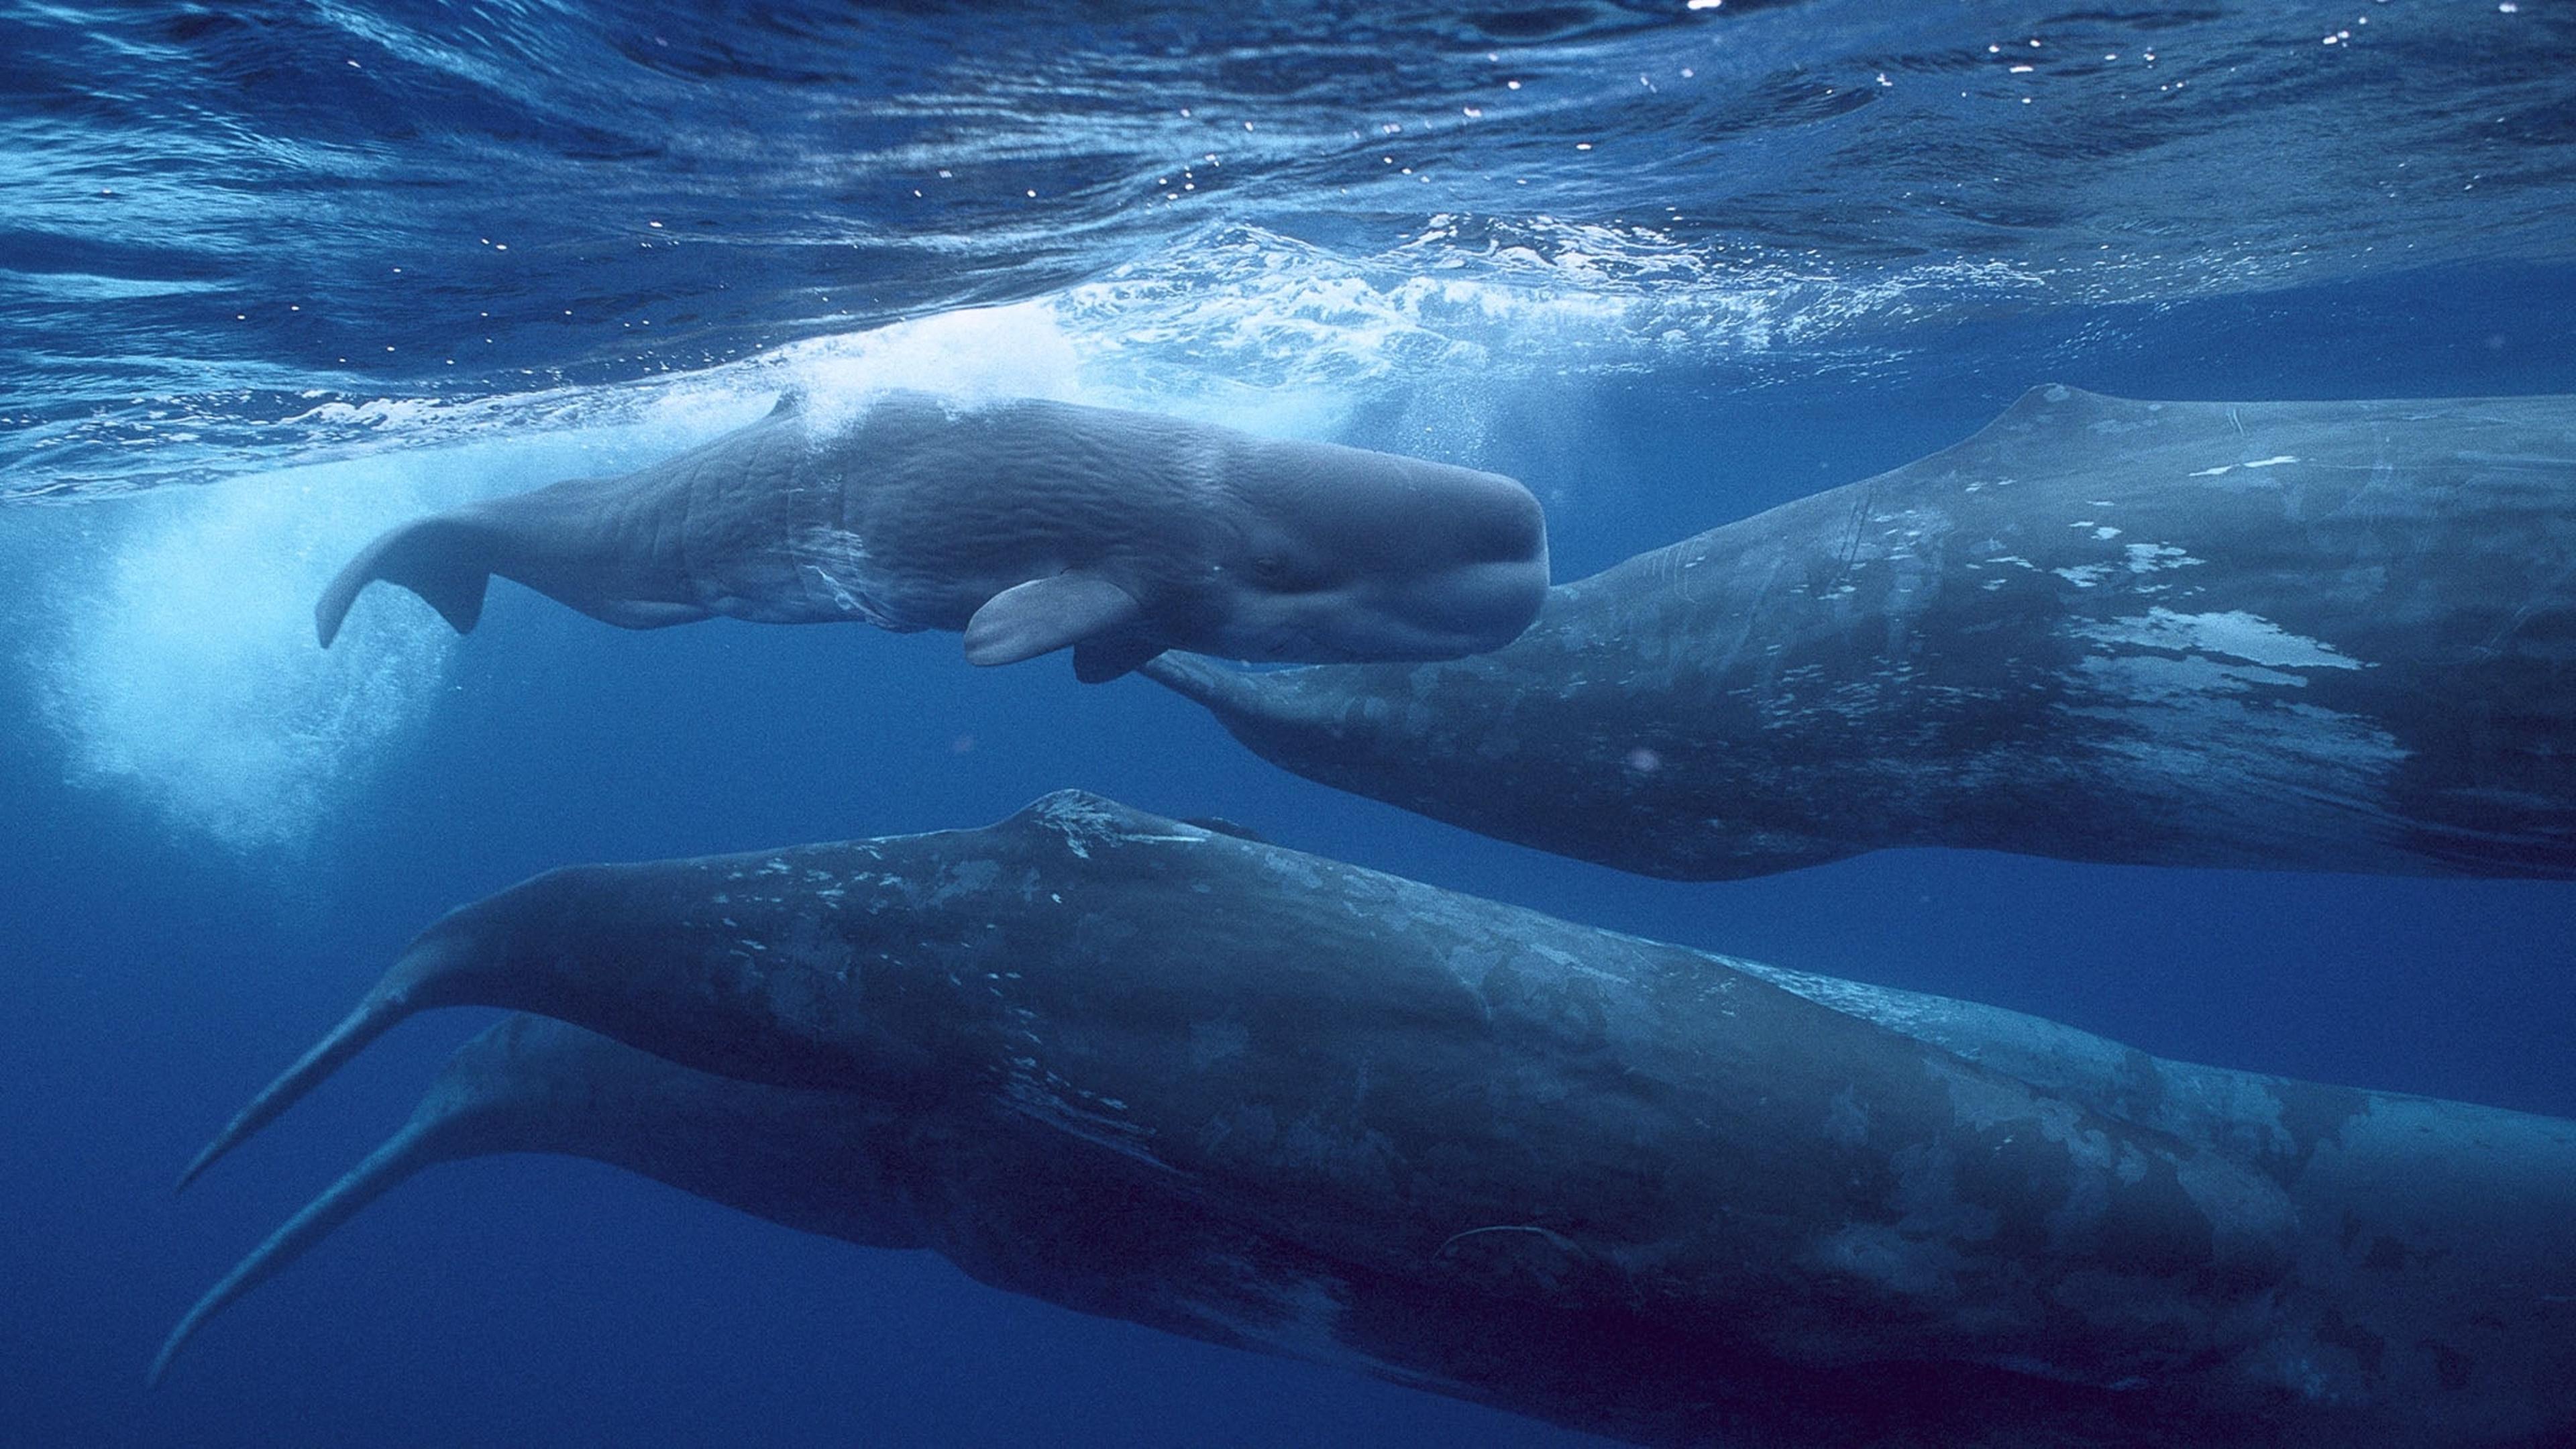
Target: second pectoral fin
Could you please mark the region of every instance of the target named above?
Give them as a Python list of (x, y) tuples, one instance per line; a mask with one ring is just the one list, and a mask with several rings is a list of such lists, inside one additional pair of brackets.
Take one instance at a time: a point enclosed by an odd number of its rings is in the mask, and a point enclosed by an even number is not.
[(979, 666), (1015, 663), (1127, 627), (1142, 619), (1142, 606), (1124, 588), (1095, 574), (1075, 570), (1024, 583), (992, 596), (973, 616), (965, 629), (964, 648), (968, 661)]

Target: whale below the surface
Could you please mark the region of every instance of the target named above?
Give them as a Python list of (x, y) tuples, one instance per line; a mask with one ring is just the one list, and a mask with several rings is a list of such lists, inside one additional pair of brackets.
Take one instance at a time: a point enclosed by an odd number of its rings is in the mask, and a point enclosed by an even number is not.
[(931, 1247), (994, 1285), (1220, 1343), (1300, 1356), (1641, 1443), (1766, 1445), (2542, 1445), (2576, 1431), (2576, 1123), (2180, 1064), (2014, 1012), (1794, 973), (1576, 925), (1063, 792), (989, 828), (549, 873), (453, 912), (421, 935), (346, 1021), (256, 1100), (189, 1169), (192, 1177), (393, 1024), (422, 1009), (471, 1003), (534, 1011), (622, 1042), (517, 1024), (467, 1050), (404, 1131), (251, 1256), (182, 1322), (163, 1361), (214, 1312), (423, 1162), (498, 1150), (556, 1150), (601, 1158), (772, 1219), (882, 1247)]
[(765, 420), (631, 476), (572, 480), (459, 508), (390, 530), (343, 568), (316, 605), (317, 634), (328, 648), (358, 593), (378, 578), (412, 589), (462, 633), (478, 621), (489, 576), (499, 574), (610, 624), (649, 629), (721, 616), (766, 623), (866, 621), (894, 631), (962, 630), (971, 662), (1004, 665), (1070, 646), (1084, 680), (1112, 678), (1170, 647), (1267, 662), (1445, 659), (1506, 644), (1536, 615), (1549, 582), (1544, 518), (1533, 495), (1504, 476), (1353, 447), (1265, 438), (1149, 414), (1026, 399), (961, 405), (921, 393), (893, 392), (865, 400), (854, 416), (820, 420), (791, 394)]
[(880, 1248), (919, 1248), (927, 1242), (903, 1185), (885, 1175), (907, 1133), (900, 1113), (852, 1094), (766, 1086), (695, 1072), (558, 1020), (519, 1014), (487, 1028), (454, 1055), (404, 1128), (286, 1224), (203, 1298), (170, 1337), (149, 1372), (155, 1383), (205, 1321), (282, 1268), (388, 1190), (430, 1165), (510, 1153), (552, 1153), (608, 1163), (783, 1225)]
[(1454, 663), (1342, 665), (1254, 674), (1171, 655), (1146, 673), (1204, 706), (1254, 752), (1298, 774), (1508, 841), (1659, 877), (1721, 880), (1795, 868), (1893, 846), (1961, 846), (2099, 862), (2496, 876), (2576, 876), (2576, 397), (2239, 404), (2138, 402), (2048, 385), (1964, 442), (1898, 469), (1720, 527), (1554, 590), (1539, 620), (1507, 649)]

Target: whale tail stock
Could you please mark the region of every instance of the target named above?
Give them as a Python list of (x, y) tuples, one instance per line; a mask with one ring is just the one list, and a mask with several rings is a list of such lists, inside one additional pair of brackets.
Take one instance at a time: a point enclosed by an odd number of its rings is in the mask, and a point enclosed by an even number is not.
[(429, 517), (393, 529), (373, 541), (334, 578), (317, 603), (315, 613), (319, 642), (328, 649), (356, 597), (370, 583), (380, 579), (409, 589), (431, 605), (459, 634), (472, 631), (479, 619), (490, 574), (491, 544), (486, 526), (449, 514)]

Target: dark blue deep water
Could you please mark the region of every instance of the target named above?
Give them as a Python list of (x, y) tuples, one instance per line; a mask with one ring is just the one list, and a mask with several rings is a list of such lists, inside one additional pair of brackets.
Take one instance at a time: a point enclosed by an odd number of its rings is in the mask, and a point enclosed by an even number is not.
[(2172, 1057), (2576, 1116), (2576, 886), (2090, 867), (1964, 852), (1898, 851), (1744, 884), (1654, 883), (1480, 839), (1277, 773), (1148, 682), (1078, 687), (1060, 659), (978, 672), (947, 636), (732, 625), (626, 634), (502, 584), (470, 639), (383, 590), (327, 656), (309, 634), (320, 584), (378, 529), (452, 499), (640, 465), (758, 415), (782, 387), (905, 384), (1043, 394), (1396, 449), (1513, 473), (1548, 504), (1559, 579), (1955, 442), (2037, 381), (2145, 397), (2250, 399), (2576, 392), (2576, 9), (2558, 0), (2299, 0), (2181, 5), (1771, 3), (654, 5), (613, 0), (0, 3), (0, 1001), (0, 1442), (15, 1445), (1568, 1444), (1580, 1435), (1319, 1368), (1229, 1352), (987, 1291), (935, 1259), (808, 1239), (585, 1162), (505, 1157), (431, 1170), (218, 1321), (156, 1392), (142, 1378), (160, 1335), (214, 1276), (399, 1122), (438, 1063), (489, 1015), (445, 1012), (405, 1027), (181, 1200), (170, 1179), (242, 1099), (305, 1046), (436, 912), (547, 867), (986, 823), (1063, 785), (1175, 815), (1224, 814), (1287, 844), (1622, 930), (2050, 1015)]

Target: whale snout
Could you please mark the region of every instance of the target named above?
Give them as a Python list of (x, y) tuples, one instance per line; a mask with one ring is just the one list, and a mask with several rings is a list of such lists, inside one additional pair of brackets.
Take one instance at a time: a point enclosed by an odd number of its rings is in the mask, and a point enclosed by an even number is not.
[(1545, 518), (1536, 498), (1518, 482), (1495, 474), (1442, 467), (1415, 503), (1405, 524), (1377, 540), (1384, 563), (1355, 580), (1354, 594), (1383, 636), (1371, 654), (1376, 658), (1422, 660), (1453, 658), (1499, 648), (1517, 638), (1538, 615), (1550, 583)]
[(1444, 660), (1497, 649), (1517, 638), (1538, 615), (1550, 582), (1544, 511), (1529, 490), (1506, 476), (1412, 458), (1323, 445), (1267, 444), (1234, 554), (1212, 571), (1215, 606), (1205, 627), (1173, 634), (1175, 646), (1241, 659), (1301, 663)]
[(1520, 636), (1540, 613), (1551, 583), (1543, 526), (1524, 531), (1508, 519), (1496, 527), (1426, 529), (1412, 536), (1381, 537), (1379, 559), (1332, 582), (1303, 588), (1253, 589), (1237, 599), (1229, 628), (1215, 650), (1233, 657), (1281, 662), (1423, 662), (1453, 659), (1501, 648)]
[(1369, 602), (1385, 637), (1375, 658), (1426, 660), (1453, 658), (1500, 648), (1519, 637), (1540, 612), (1550, 583), (1544, 549), (1534, 558), (1511, 558), (1455, 564), (1401, 584)]
[(1499, 475), (1470, 473), (1458, 500), (1453, 531), (1457, 551), (1465, 558), (1500, 564), (1535, 564), (1543, 576), (1547, 565), (1547, 538), (1544, 514), (1535, 496), (1519, 483)]

